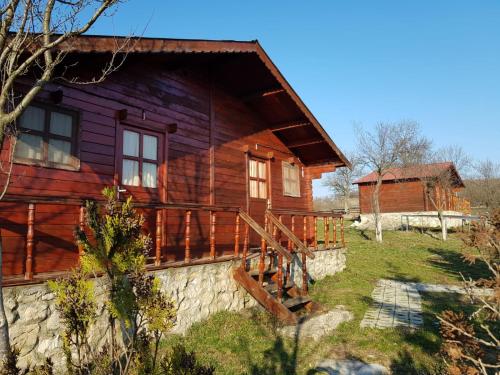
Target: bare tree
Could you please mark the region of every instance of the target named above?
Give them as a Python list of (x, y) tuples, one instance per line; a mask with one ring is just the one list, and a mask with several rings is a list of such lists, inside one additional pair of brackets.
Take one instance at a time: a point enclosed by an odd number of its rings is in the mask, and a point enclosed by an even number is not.
[(482, 206), (489, 210), (500, 207), (500, 163), (496, 163), (490, 160), (483, 160), (474, 164), (474, 176), (467, 182), (466, 193), (469, 199), (476, 205)]
[(500, 348), (500, 340), (498, 328), (500, 321), (500, 210), (496, 210), (488, 219), (478, 223), (474, 223), (469, 234), (463, 239), (467, 248), (475, 250), (464, 255), (465, 260), (470, 263), (481, 262), (488, 268), (489, 275), (478, 280), (466, 279), (462, 276), (465, 290), (469, 298), (469, 302), (475, 311), (467, 316), (464, 312), (457, 313), (450, 311), (445, 311), (438, 317), (441, 326), (440, 331), (443, 338), (442, 353), (448, 366), (448, 373), (453, 374), (497, 374), (500, 370), (499, 354)]
[[(23, 112), (48, 83), (57, 78), (64, 78), (63, 75), (56, 77), (56, 68), (60, 68), (65, 58), (67, 49), (75, 38), (87, 32), (98, 19), (117, 6), (119, 0), (0, 0), (0, 151), (5, 142), (9, 141), (9, 154), (0, 169), (0, 199), (5, 195), (10, 181), (16, 134), (16, 122)], [(10, 348), (7, 322), (4, 309), (2, 291), (0, 287), (0, 361), (4, 359)], [(122, 63), (116, 63), (114, 53), (111, 61), (102, 71), (100, 77), (91, 79), (90, 82), (98, 82)], [(1, 268), (2, 243), (0, 234), (0, 286), (2, 282)], [(17, 86), (20, 80), (23, 80), (23, 90)]]
[(470, 173), (470, 169), (474, 166), (471, 158), (460, 145), (451, 145), (440, 148), (436, 151), (434, 160), (437, 162), (452, 162), (457, 170), (461, 176), (466, 176)]
[(357, 155), (351, 153), (346, 156), (351, 162), (351, 168), (340, 168), (327, 176), (323, 183), (323, 185), (329, 188), (334, 194), (336, 198), (342, 200), (344, 204), (344, 209), (347, 213), (349, 209), (349, 199), (354, 189), (353, 182), (361, 176), (361, 163)]
[(374, 213), (376, 238), (377, 242), (382, 242), (382, 228), (379, 197), (383, 179), (393, 168), (403, 166), (411, 160), (420, 158), (430, 148), (430, 143), (425, 137), (421, 136), (418, 124), (411, 122), (402, 122), (394, 124), (384, 123), (379, 123), (372, 132), (367, 131), (357, 127), (357, 132), (359, 156), (359, 163), (369, 169), (376, 173), (376, 181), (373, 186), (372, 197), (372, 208)]

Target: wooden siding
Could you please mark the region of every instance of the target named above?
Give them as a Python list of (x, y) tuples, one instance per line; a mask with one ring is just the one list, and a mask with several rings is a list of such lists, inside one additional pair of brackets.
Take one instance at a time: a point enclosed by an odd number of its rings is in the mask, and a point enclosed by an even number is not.
[[(427, 211), (426, 206), (423, 185), (420, 181), (405, 181), (403, 182), (384, 182), (381, 188), (379, 202), (380, 200), (380, 210), (382, 213), (397, 212), (406, 212)], [(359, 184), (359, 194), (360, 210), (361, 214), (373, 213), (372, 196), (374, 185), (368, 184)]]
[[(167, 166), (167, 184), (165, 200), (169, 202), (195, 203), (239, 206), (246, 209), (247, 196), (245, 154), (241, 149), (245, 146), (265, 152), (273, 152), (273, 158), (270, 162), (270, 181), (272, 207), (278, 209), (312, 210), (311, 172), (301, 165), (301, 198), (283, 197), (282, 176), (282, 161), (291, 157), (290, 152), (261, 119), (242, 101), (209, 81), (206, 68), (193, 68), (180, 71), (166, 71), (161, 64), (146, 64), (132, 60), (102, 84), (73, 87), (66, 85), (49, 85), (37, 100), (48, 101), (48, 91), (62, 88), (64, 95), (61, 106), (79, 112), (79, 145), (80, 171), (70, 171), (15, 164), (9, 195), (68, 198), (99, 198), (103, 187), (118, 183), (115, 169), (117, 124), (116, 111), (126, 109), (131, 122), (140, 124), (145, 114), (145, 124), (177, 124), (177, 133), (169, 134), (164, 156)], [(73, 232), (79, 217), (79, 207), (36, 204), (35, 216), (34, 272), (62, 271), (77, 264), (78, 250), (74, 242)], [(0, 226), (4, 247), (3, 271), (6, 276), (22, 274), (26, 249), (28, 204), (0, 202)], [(163, 250), (168, 260), (178, 260), (183, 258), (184, 211), (168, 211)], [(209, 213), (200, 211), (191, 213), (191, 239), (193, 260), (209, 254)], [(216, 222), (217, 243), (222, 255), (233, 250), (234, 213), (217, 213)], [(155, 211), (142, 210), (146, 217), (145, 231), (154, 234)], [(147, 202), (155, 197), (145, 192), (134, 192), (134, 199), (139, 202)], [(6, 159), (8, 150), (5, 144), (0, 157)], [(214, 151), (213, 164), (210, 157), (211, 146)], [(213, 173), (213, 192), (211, 192), (211, 173)]]

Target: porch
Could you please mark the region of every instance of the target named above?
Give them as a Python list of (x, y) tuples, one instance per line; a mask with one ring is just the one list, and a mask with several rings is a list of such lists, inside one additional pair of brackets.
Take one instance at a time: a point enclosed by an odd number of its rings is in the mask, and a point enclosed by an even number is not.
[[(317, 251), (345, 247), (343, 215), (339, 213), (289, 210), (267, 210), (263, 217), (254, 218), (239, 207), (182, 203), (151, 204), (137, 203), (133, 205), (145, 216), (144, 230), (151, 235), (153, 243), (147, 262), (148, 269), (153, 270), (222, 262), (232, 260), (241, 260), (244, 269), (250, 268), (250, 259), (257, 258), (258, 268), (258, 278), (261, 283), (271, 258), (285, 256), (288, 260), (293, 253), (312, 254)], [(2, 225), (4, 286), (38, 283), (62, 276), (78, 265), (83, 249), (79, 248), (74, 240), (74, 229), (78, 226), (85, 230), (85, 208), (83, 200), (42, 197), (27, 197), (10, 195), (2, 201), (0, 219)], [(307, 276), (307, 256), (303, 256), (301, 264), (303, 274)], [(282, 275), (286, 280), (290, 275)], [(307, 281), (303, 287), (307, 291)]]

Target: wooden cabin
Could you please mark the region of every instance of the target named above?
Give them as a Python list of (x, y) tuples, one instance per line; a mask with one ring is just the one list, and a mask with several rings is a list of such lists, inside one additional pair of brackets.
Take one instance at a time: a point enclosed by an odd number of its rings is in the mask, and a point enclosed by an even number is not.
[[(287, 256), (295, 249), (308, 252), (318, 248), (317, 227), (319, 217), (322, 225), (334, 226), (334, 235), (323, 239), (323, 247), (343, 246), (342, 215), (312, 212), (312, 180), (337, 168), (349, 166), (348, 161), (267, 55), (258, 42), (184, 40), (140, 38), (129, 43), (125, 63), (100, 84), (80, 85), (63, 82), (50, 83), (20, 118), (18, 125), (21, 132), (15, 152), (12, 178), (7, 195), (0, 205), (0, 224), (3, 243), (3, 271), (5, 284), (40, 281), (69, 270), (78, 264), (79, 250), (74, 241), (74, 230), (77, 225), (84, 227), (84, 202), (89, 199), (102, 200), (101, 191), (106, 186), (115, 186), (122, 198), (132, 196), (137, 207), (146, 217), (145, 230), (155, 239), (148, 266), (155, 268), (187, 265), (246, 257), (269, 246)], [(68, 73), (85, 80), (103, 67), (123, 39), (112, 37), (84, 36), (65, 46)], [(5, 140), (1, 155), (2, 160), (8, 160), (11, 145)], [(29, 81), (18, 82), (18, 92), (24, 92)]]
[[(436, 211), (438, 206), (447, 211), (471, 212), (469, 202), (458, 196), (465, 186), (453, 163), (448, 162), (423, 165), (409, 168), (394, 168), (390, 170), (383, 176), (379, 199), (381, 213)], [(358, 185), (360, 213), (365, 214), (373, 213), (373, 205), (372, 201), (373, 193), (377, 179), (377, 172), (372, 172), (353, 183)], [(439, 180), (445, 177), (451, 181), (445, 187), (440, 185)], [(431, 182), (436, 179), (436, 183)]]

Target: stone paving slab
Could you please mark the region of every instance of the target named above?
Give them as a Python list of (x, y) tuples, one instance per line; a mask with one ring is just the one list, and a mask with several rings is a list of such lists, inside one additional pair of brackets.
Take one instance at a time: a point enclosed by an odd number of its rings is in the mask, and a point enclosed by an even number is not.
[(318, 364), (315, 370), (321, 373), (325, 373), (329, 375), (382, 375), (389, 374), (388, 369), (378, 364), (369, 364), (361, 362), (357, 360), (337, 360), (332, 359), (328, 360), (324, 360), (319, 363)]
[[(449, 285), (429, 284), (382, 279), (377, 282), (371, 296), (373, 301), (360, 324), (361, 327), (378, 328), (407, 327), (412, 329), (421, 327), (423, 323), (421, 297), (420, 293), (453, 293), (466, 294), (465, 288), (461, 286)], [(491, 289), (473, 288), (473, 293), (480, 296), (489, 295), (494, 291)]]

